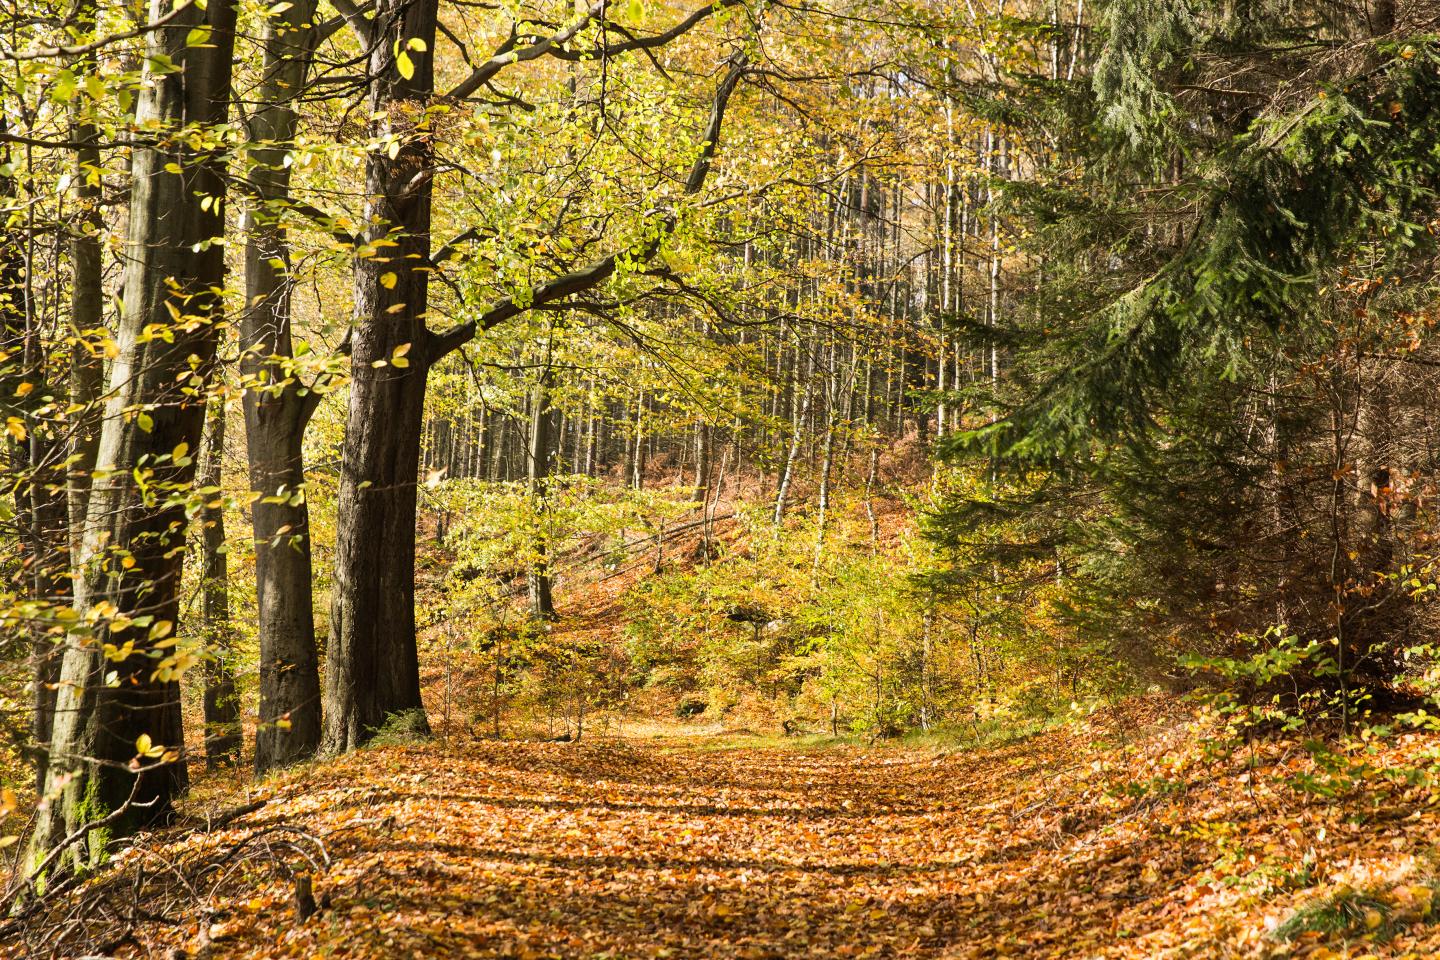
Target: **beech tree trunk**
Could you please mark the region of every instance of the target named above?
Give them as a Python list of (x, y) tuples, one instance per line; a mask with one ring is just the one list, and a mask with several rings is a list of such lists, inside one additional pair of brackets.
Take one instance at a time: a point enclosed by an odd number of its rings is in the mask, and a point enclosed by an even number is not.
[[(658, 249), (658, 239), (535, 286), (524, 305), (506, 297), (477, 318), (435, 335), (426, 326), (431, 258), (432, 128), (427, 108), (435, 90), (432, 64), (438, 0), (381, 0), (376, 7), (369, 56), (371, 140), (395, 146), (370, 152), (366, 165), (367, 215), (355, 262), (355, 321), (350, 340), (352, 374), (337, 507), (339, 528), (325, 689), (324, 749), (338, 753), (364, 744), (393, 715), (405, 714), (410, 731), (427, 730), (420, 693), (414, 617), (414, 575), (417, 485), (427, 372), (433, 363), (474, 336), (532, 308), (582, 293), (614, 275), (621, 255), (646, 259)], [(746, 68), (743, 58), (735, 56), (720, 86), (700, 152), (685, 183), (685, 193), (693, 194), (704, 184), (718, 139), (728, 99)], [(508, 55), (493, 59), (450, 93), (457, 98), (472, 95), (486, 77), (514, 60)], [(401, 54), (410, 62), (403, 76), (396, 64)], [(536, 44), (533, 57), (549, 48)]]
[[(25, 435), (7, 440), (14, 499), (14, 530), (19, 540), (21, 563), (13, 572), (18, 593), (43, 606), (65, 602), (68, 589), (65, 552), (67, 520), (62, 467), (66, 447), (57, 441), (52, 419), (37, 416), (41, 398), (56, 391), (46, 383), (32, 288), (34, 276), (34, 238), (18, 223), (13, 231), (0, 226), (0, 339), (6, 359), (0, 365), (0, 396), (4, 397), (5, 416), (24, 423)], [(32, 726), (31, 743), (37, 783), (43, 784), (48, 740), (53, 722), (61, 649), (39, 623), (28, 630), (31, 653)], [(0, 196), (8, 205), (19, 202), (18, 182), (10, 176), (0, 176)]]
[(284, 225), (290, 192), (290, 166), (286, 159), (298, 126), (293, 100), (302, 92), (315, 45), (315, 0), (301, 0), (271, 16), (266, 30), (263, 78), (249, 126), (252, 196), (246, 211), (246, 309), (241, 318), (241, 368), (246, 387), (244, 402), (249, 476), (252, 490), (260, 496), (251, 509), (256, 556), (257, 620), (260, 649), (260, 703), (254, 760), (259, 771), (309, 758), (321, 739), (321, 701), (313, 607), (311, 538), (302, 449), (304, 434), (320, 395), (300, 380), (293, 366), (289, 264), (290, 247)]
[[(427, 329), (432, 177), (434, 172), (430, 130), (424, 110), (433, 93), (432, 63), (438, 0), (380, 0), (372, 25), (378, 30), (369, 57), (371, 138), (396, 137), (400, 145), (393, 157), (384, 149), (370, 152), (366, 165), (367, 216), (363, 244), (355, 262), (355, 320), (351, 340), (352, 374), (338, 498), (338, 534), (325, 689), (324, 746), (328, 753), (350, 750), (367, 742), (392, 714), (423, 715), (415, 636), (414, 573), (419, 441), (432, 338)], [(414, 65), (408, 80), (396, 68), (396, 51), (404, 52)]]
[[(552, 430), (554, 425), (555, 413), (550, 400), (550, 375), (547, 356), (547, 366), (533, 392), (532, 424), (529, 463), (529, 492), (542, 518), (546, 507), (552, 460)], [(555, 612), (546, 538), (542, 530), (535, 545), (536, 559), (527, 575), (527, 583), (531, 616), (537, 619), (547, 620), (555, 618)]]
[(201, 512), (202, 600), (202, 618), (206, 642), (205, 683), (203, 700), (205, 757), (208, 768), (239, 765), (243, 742), (240, 720), (240, 706), (233, 665), (233, 629), (230, 621), (228, 560), (225, 548), (224, 508), (221, 488), (226, 416), (223, 401), (212, 399), (207, 419), (198, 483), (203, 503)]
[[(123, 297), (93, 485), (78, 564), (77, 610), (151, 619), (152, 626), (110, 631), (114, 619), (102, 615), (92, 633), (72, 632), (64, 655), (44, 802), (36, 820), (31, 846), (38, 856), (108, 813), (117, 814), (106, 827), (115, 836), (170, 817), (175, 796), (186, 786), (178, 681), (163, 672), (164, 659), (149, 656), (176, 618), (187, 524), (184, 508), (164, 494), (189, 489), (205, 412), (205, 376), (215, 353), (219, 290), (223, 285), (223, 247), (209, 243), (223, 228), (223, 180), (214, 157), (193, 141), (164, 141), (135, 149)], [(191, 123), (202, 129), (224, 119), (230, 97), (235, 6), (226, 0), (212, 0), (204, 10), (193, 4), (149, 36), (148, 76), (140, 94), (137, 120), (142, 126), (171, 131)], [(59, 862), (84, 867), (89, 845), (67, 850)], [(108, 658), (101, 653), (102, 641), (123, 648), (133, 640), (135, 652)], [(191, 29), (209, 26), (208, 45), (187, 46)], [(172, 12), (164, 0), (152, 0), (149, 17), (155, 20)], [(171, 331), (172, 339), (145, 335), (151, 324)], [(153, 72), (168, 61), (174, 71)]]

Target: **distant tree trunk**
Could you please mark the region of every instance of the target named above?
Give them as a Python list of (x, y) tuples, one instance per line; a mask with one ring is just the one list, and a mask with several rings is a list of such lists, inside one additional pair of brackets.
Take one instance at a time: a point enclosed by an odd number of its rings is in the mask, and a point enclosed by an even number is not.
[(73, 128), (76, 141), (85, 145), (76, 150), (77, 199), (80, 205), (75, 232), (71, 242), (71, 333), (76, 339), (71, 349), (70, 402), (77, 412), (71, 429), (67, 491), (70, 526), (69, 542), (72, 554), (78, 555), (82, 541), (92, 475), (97, 457), (104, 384), (104, 366), (101, 354), (90, 346), (95, 333), (102, 328), (104, 295), (100, 233), (104, 228), (99, 209), (101, 199), (98, 175), (91, 172), (100, 169), (100, 155), (93, 126), (78, 125)]
[(646, 463), (645, 452), (645, 408), (646, 396), (643, 391), (637, 396), (634, 423), (634, 441), (630, 460), (631, 470), (631, 486), (636, 490), (643, 489)]
[(1346, 616), (1346, 633), (1352, 640), (1354, 658), (1347, 661), (1352, 672), (1362, 667), (1377, 668), (1376, 660), (1389, 661), (1384, 667), (1394, 669), (1397, 652), (1383, 647), (1376, 639), (1393, 637), (1401, 593), (1385, 583), (1395, 572), (1397, 555), (1403, 552), (1395, 531), (1393, 487), (1397, 478), (1390, 386), (1377, 376), (1374, 383), (1367, 383), (1367, 367), (1362, 364), (1359, 371), (1359, 393), (1357, 397), (1355, 468), (1358, 481), (1354, 505), (1355, 515), (1352, 555), (1356, 581), (1366, 590), (1373, 588), (1376, 595), (1363, 605), (1363, 614)]
[(922, 730), (928, 731), (932, 723), (932, 694), (931, 687), (932, 665), (932, 635), (934, 615), (933, 606), (927, 603), (922, 620), (922, 633), (919, 724)]
[[(72, 111), (71, 137), (76, 144), (73, 170), (77, 208), (70, 248), (71, 264), (70, 333), (75, 339), (72, 345), (69, 396), (75, 419), (71, 427), (67, 492), (70, 527), (69, 544), (72, 557), (80, 555), (92, 476), (96, 460), (103, 408), (104, 364), (100, 350), (91, 346), (97, 333), (103, 329), (104, 292), (101, 237), (105, 225), (101, 212), (101, 156), (98, 130), (83, 119), (78, 100)], [(95, 0), (82, 0), (75, 13), (84, 35), (95, 28)], [(89, 53), (78, 63), (81, 72), (96, 70), (95, 56)]]
[(298, 125), (293, 101), (303, 90), (313, 51), (315, 0), (302, 0), (269, 16), (265, 32), (262, 77), (248, 125), (251, 193), (245, 214), (246, 307), (241, 316), (241, 369), (246, 388), (244, 398), (250, 488), (259, 495), (251, 510), (255, 550), (258, 632), (260, 651), (260, 704), (254, 763), (259, 771), (301, 760), (314, 754), (321, 737), (321, 703), (313, 604), (312, 540), (304, 486), (303, 437), (320, 395), (300, 381), (292, 362), (290, 248), (284, 224), (290, 192), (290, 153)]
[(813, 390), (808, 382), (803, 390), (803, 398), (792, 420), (791, 436), (787, 454), (778, 483), (772, 519), (775, 526), (779, 527), (783, 522), (789, 492), (802, 440), (802, 427), (810, 408)]
[(492, 457), (489, 466), (488, 479), (493, 482), (504, 478), (501, 470), (504, 456), (509, 440), (511, 425), (509, 417), (499, 415), (499, 427)]
[[(63, 478), (60, 467), (65, 447), (56, 441), (53, 423), (38, 416), (39, 398), (58, 391), (46, 384), (33, 294), (35, 237), (23, 221), (14, 221), (8, 226), (0, 225), (0, 342), (6, 358), (0, 368), (0, 395), (5, 398), (6, 415), (24, 423), (25, 435), (8, 441), (15, 524), (22, 561), (13, 572), (18, 593), (44, 607), (64, 600), (67, 589), (65, 548), (68, 530)], [(43, 785), (55, 708), (61, 649), (39, 624), (29, 630), (32, 702), (31, 724), (36, 783)], [(21, 203), (18, 181), (7, 175), (0, 175), (0, 199), (8, 205)], [(8, 162), (13, 159), (8, 148), (3, 156)]]
[(201, 512), (202, 534), (202, 618), (206, 642), (204, 705), (204, 743), (207, 768), (239, 765), (243, 739), (240, 723), (240, 706), (233, 665), (233, 630), (230, 620), (228, 559), (225, 547), (223, 496), (221, 491), (226, 415), (223, 400), (211, 400), (206, 426), (198, 483), (203, 503)]
[[(533, 500), (543, 529), (545, 522), (544, 516), (549, 490), (551, 466), (552, 429), (554, 424), (554, 412), (550, 399), (550, 373), (547, 356), (547, 367), (542, 372), (532, 394), (532, 416), (528, 478), (529, 494)], [(537, 619), (548, 620), (555, 617), (546, 535), (542, 528), (534, 546), (536, 558), (528, 573), (527, 583), (531, 616)]]
[(812, 568), (812, 579), (818, 576), (821, 565), (827, 528), (836, 437), (836, 422), (832, 411), (827, 417), (818, 493), (816, 538)]
[(1396, 0), (1373, 0), (1370, 10), (1370, 31), (1372, 36), (1382, 36), (1394, 30), (1396, 25)]
[[(216, 350), (217, 291), (223, 287), (223, 246), (209, 243), (223, 226), (222, 182), (216, 157), (198, 153), (189, 141), (160, 140), (158, 145), (135, 147), (123, 305), (115, 339), (119, 355), (114, 360), (81, 553), (77, 609), (154, 617), (153, 626), (109, 634), (103, 617), (94, 635), (72, 634), (63, 660), (46, 793), (54, 799), (40, 810), (31, 843), (39, 855), (107, 811), (119, 814), (106, 828), (118, 836), (171, 816), (173, 798), (186, 786), (178, 681), (164, 672), (164, 658), (152, 658), (147, 636), (160, 640), (177, 616), (186, 519), (183, 506), (147, 497), (136, 482), (138, 470), (151, 491), (189, 487), (205, 412), (205, 374)], [(149, 64), (173, 62), (176, 72), (149, 76), (140, 91), (137, 120), (142, 126), (175, 131), (189, 123), (207, 127), (225, 118), (229, 99), (236, 7), (227, 0), (211, 0), (207, 7), (186, 6), (165, 29), (149, 33)], [(115, 662), (101, 655), (100, 641), (124, 642), (135, 641), (136, 652)], [(209, 44), (189, 47), (186, 36), (203, 24), (209, 27)], [(86, 847), (62, 855), (60, 862), (84, 866)], [(172, 12), (164, 0), (153, 0), (149, 16), (155, 20)], [(172, 311), (199, 321), (192, 329), (176, 328)], [(152, 324), (173, 332), (173, 340), (145, 335)], [(137, 747), (142, 735), (161, 752), (155, 757)]]
[[(414, 600), (416, 508), (420, 430), (432, 337), (426, 327), (431, 244), (432, 132), (423, 110), (434, 91), (433, 56), (439, 0), (379, 0), (372, 23), (377, 31), (369, 56), (371, 135), (398, 137), (398, 150), (367, 152), (365, 189), (368, 202), (362, 249), (355, 261), (355, 322), (351, 339), (352, 374), (337, 505), (338, 531), (325, 690), (324, 749), (336, 753), (363, 745), (392, 713), (423, 714), (416, 643)], [(414, 66), (408, 79), (398, 72), (395, 56), (403, 49)]]
[(592, 381), (590, 388), (590, 395), (588, 407), (589, 413), (587, 420), (587, 432), (583, 471), (586, 476), (594, 476), (598, 466), (597, 460), (600, 450), (603, 419), (597, 409), (594, 386)]
[(696, 500), (703, 506), (708, 499), (710, 479), (712, 467), (711, 462), (712, 450), (709, 424), (701, 423), (696, 427), (695, 446), (695, 482)]

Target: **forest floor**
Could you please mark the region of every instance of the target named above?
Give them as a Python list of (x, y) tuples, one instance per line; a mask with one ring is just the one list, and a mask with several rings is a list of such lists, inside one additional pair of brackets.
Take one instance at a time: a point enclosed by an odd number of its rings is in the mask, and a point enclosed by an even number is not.
[[(25, 920), (22, 936), (0, 937), (0, 954), (172, 957), (482, 957), (537, 958), (1024, 957), (1437, 956), (1440, 934), (1430, 923), (1438, 797), (1393, 775), (1435, 755), (1435, 737), (1401, 737), (1370, 753), (1359, 786), (1330, 799), (1315, 796), (1316, 759), (1293, 742), (1271, 741), (1216, 757), (1181, 707), (1150, 697), (1014, 742), (967, 749), (798, 745), (683, 736), (560, 744), (463, 739), (373, 748), (285, 773), (239, 792), (203, 783), (190, 802), (191, 823), (137, 842), (97, 879)], [(296, 872), (310, 875), (318, 911), (297, 923)], [(215, 811), (244, 803), (248, 812), (217, 823)]]

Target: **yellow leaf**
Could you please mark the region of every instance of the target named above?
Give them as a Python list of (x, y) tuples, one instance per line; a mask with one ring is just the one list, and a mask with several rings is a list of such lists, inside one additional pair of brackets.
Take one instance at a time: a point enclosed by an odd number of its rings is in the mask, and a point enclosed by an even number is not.
[(147, 734), (141, 734), (136, 741), (136, 745), (137, 753), (142, 754), (148, 753), (153, 747), (152, 738)]
[(379, 278), (380, 284), (386, 289), (392, 289), (396, 286), (398, 279), (397, 275), (393, 272), (388, 272), (383, 274)]

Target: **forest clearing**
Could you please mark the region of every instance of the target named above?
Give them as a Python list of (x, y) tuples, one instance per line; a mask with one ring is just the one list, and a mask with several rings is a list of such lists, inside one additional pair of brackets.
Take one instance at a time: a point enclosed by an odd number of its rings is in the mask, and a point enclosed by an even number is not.
[(1422, 0), (367, 0), (0, 0), (0, 954), (19, 958), (578, 957), (1430, 957), (1440, 955), (1440, 764), (1440, 225), (1440, 3)]

